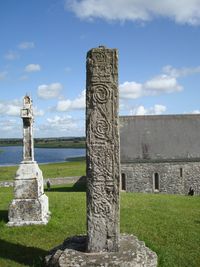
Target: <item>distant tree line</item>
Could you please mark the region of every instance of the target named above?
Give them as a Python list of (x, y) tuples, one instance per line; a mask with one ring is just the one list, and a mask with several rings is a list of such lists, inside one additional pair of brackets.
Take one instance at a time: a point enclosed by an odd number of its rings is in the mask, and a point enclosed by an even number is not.
[[(36, 138), (34, 139), (35, 147), (52, 147), (73, 148), (81, 148), (85, 147), (85, 137), (60, 137), (58, 138)], [(0, 139), (0, 146), (21, 146), (23, 142), (22, 138), (4, 138)]]

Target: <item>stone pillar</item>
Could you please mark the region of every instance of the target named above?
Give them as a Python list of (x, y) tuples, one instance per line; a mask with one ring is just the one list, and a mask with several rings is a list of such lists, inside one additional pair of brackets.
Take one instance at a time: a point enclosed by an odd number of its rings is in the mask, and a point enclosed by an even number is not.
[(97, 252), (106, 251), (110, 252), (118, 251), (119, 247), (119, 189), (120, 175), (119, 164), (120, 166), (119, 155), (118, 108), (118, 54), (116, 49), (107, 49), (104, 45), (89, 51), (87, 54), (86, 111), (86, 137), (87, 159), (87, 234), (88, 244), (87, 246), (88, 252)]
[(89, 51), (87, 55), (87, 66), (86, 119), (87, 176), (87, 236), (76, 236), (68, 238), (59, 246), (51, 250), (45, 258), (45, 267), (79, 266), (88, 267), (101, 266), (132, 266), (157, 267), (157, 255), (145, 246), (145, 244), (132, 235), (123, 235), (119, 236), (119, 191), (120, 175), (118, 117), (118, 74), (117, 49), (110, 49), (100, 46)]
[(42, 172), (39, 167), (36, 161), (34, 161), (33, 134), (33, 119), (32, 102), (29, 96), (24, 97), (23, 107), (21, 110), (21, 117), (23, 121), (23, 160), (20, 165), (16, 173), (14, 184), (14, 198), (9, 208), (9, 213), (8, 215), (9, 219), (8, 226), (19, 226), (33, 224), (46, 224), (49, 218), (48, 197), (44, 194), (43, 183), (43, 177)]

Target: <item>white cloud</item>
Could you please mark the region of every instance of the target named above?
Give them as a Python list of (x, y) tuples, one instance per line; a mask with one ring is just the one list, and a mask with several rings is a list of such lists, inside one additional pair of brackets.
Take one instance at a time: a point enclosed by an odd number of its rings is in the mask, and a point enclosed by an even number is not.
[(190, 114), (200, 114), (200, 110), (192, 110), (194, 111), (190, 112)]
[(172, 77), (168, 75), (164, 74), (156, 76), (155, 77), (147, 81), (143, 84), (134, 82), (135, 81), (129, 82), (127, 81), (120, 85), (119, 84), (120, 93), (120, 97), (123, 98), (130, 99), (134, 99), (145, 96), (157, 95), (163, 93), (167, 93), (178, 92), (182, 90), (183, 90), (183, 86), (179, 85), (175, 77)]
[(18, 59), (20, 57), (18, 53), (13, 51), (9, 51), (5, 54), (5, 58), (8, 60), (12, 60), (10, 61)]
[(83, 90), (79, 96), (73, 100), (68, 99), (64, 100), (62, 100), (58, 101), (56, 108), (57, 111), (62, 112), (72, 110), (80, 109), (84, 109), (85, 107), (85, 90)]
[(20, 123), (20, 122), (17, 121), (13, 119), (9, 119), (7, 118), (5, 119), (1, 119), (0, 121), (1, 137), (1, 138), (18, 137), (22, 135), (22, 127)]
[(39, 129), (45, 136), (45, 134), (49, 136), (60, 136), (74, 132), (74, 133), (79, 132), (82, 130), (80, 126), (71, 116), (55, 116), (52, 118), (47, 118), (45, 123), (44, 123), (41, 125), (39, 125)]
[(41, 70), (41, 68), (39, 64), (30, 64), (25, 67), (25, 72), (36, 72)]
[(179, 78), (177, 77), (182, 77), (186, 76), (200, 73), (200, 66), (194, 67), (186, 67), (178, 69), (171, 66), (172, 65), (166, 65), (168, 66), (164, 66), (162, 70), (163, 70), (163, 72), (173, 77)]
[(19, 49), (24, 50), (30, 49), (35, 47), (35, 46), (34, 42), (23, 42), (19, 44), (18, 47)]
[(37, 106), (33, 106), (33, 112), (34, 116), (44, 116), (45, 112), (43, 110), (39, 109), (38, 108)]
[(80, 1), (76, 0), (66, 0), (65, 4), (65, 8), (71, 10), (75, 13), (77, 17), (85, 19), (101, 18), (107, 20), (118, 20), (123, 21), (127, 20), (134, 21), (148, 21), (154, 18), (159, 17), (163, 17), (171, 19), (175, 21), (176, 23), (194, 25), (200, 25), (200, 0), (181, 0), (177, 1), (171, 0), (160, 1), (150, 0), (110, 0), (84, 0)]
[(39, 98), (46, 99), (56, 98), (59, 97), (60, 93), (63, 88), (62, 84), (58, 83), (54, 83), (47, 85), (45, 84), (38, 86), (37, 93)]
[(123, 82), (125, 83), (119, 85), (119, 90), (121, 99), (122, 98), (126, 98), (135, 99), (143, 96), (144, 94), (144, 92), (143, 85), (139, 83), (133, 82), (135, 81), (131, 82), (125, 81), (127, 82)]
[(157, 104), (152, 107), (148, 109), (147, 109), (143, 106), (141, 105), (137, 107), (130, 110), (130, 115), (156, 115), (163, 114), (166, 110), (166, 106), (158, 104)]
[(179, 78), (200, 73), (200, 66), (193, 67), (175, 68), (170, 65), (169, 65), (162, 67), (162, 73), (143, 83), (138, 83), (134, 81), (129, 82), (127, 81), (122, 84), (119, 85), (120, 92), (120, 96), (121, 98), (130, 99), (135, 99), (146, 96), (151, 96), (160, 94), (164, 93), (168, 93), (179, 92), (183, 90), (183, 87), (179, 84), (178, 79)]
[(0, 80), (4, 80), (6, 77), (8, 73), (7, 71), (3, 71), (1, 72), (0, 73)]
[(164, 74), (157, 76), (147, 81), (143, 86), (144, 90), (148, 96), (149, 92), (150, 94), (165, 93), (169, 93), (173, 92), (180, 91), (183, 89), (182, 86), (179, 85), (175, 77), (174, 77)]
[[(20, 119), (20, 111), (22, 108), (23, 102), (24, 101), (15, 99), (16, 100), (6, 101), (0, 101), (0, 115), (11, 116), (19, 117)], [(37, 106), (33, 106), (33, 112), (34, 116), (42, 116), (44, 115), (44, 111), (38, 108)]]
[(1, 115), (16, 116), (20, 116), (20, 110), (22, 106), (22, 102), (19, 100), (15, 100), (11, 101), (0, 101), (0, 113)]

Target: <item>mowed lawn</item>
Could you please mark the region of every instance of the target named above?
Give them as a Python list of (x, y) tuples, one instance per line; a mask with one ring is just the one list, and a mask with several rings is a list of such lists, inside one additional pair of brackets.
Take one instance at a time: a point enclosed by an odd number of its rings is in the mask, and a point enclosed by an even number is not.
[[(135, 235), (158, 254), (159, 262), (159, 266), (166, 267), (200, 267), (200, 197), (196, 196), (192, 197), (173, 195), (151, 194), (121, 193), (121, 232)], [(70, 236), (84, 234), (86, 233), (86, 215), (85, 192), (81, 192), (83, 188), (78, 188), (72, 185), (53, 187), (50, 192), (46, 192), (49, 198), (50, 208), (52, 216), (47, 226), (6, 227), (8, 206), (12, 198), (12, 188), (0, 188), (0, 267), (31, 266), (42, 266), (42, 259), (48, 252), (48, 250), (62, 243), (64, 239)]]
[[(41, 164), (39, 165), (43, 173), (43, 177), (46, 178), (66, 177), (71, 176), (80, 176), (85, 175), (86, 165), (85, 160), (79, 160), (81, 161), (71, 162), (54, 163), (46, 164)], [(13, 180), (15, 176), (15, 174), (18, 168), (18, 166), (6, 166), (4, 167), (0, 167), (0, 181), (4, 181)]]

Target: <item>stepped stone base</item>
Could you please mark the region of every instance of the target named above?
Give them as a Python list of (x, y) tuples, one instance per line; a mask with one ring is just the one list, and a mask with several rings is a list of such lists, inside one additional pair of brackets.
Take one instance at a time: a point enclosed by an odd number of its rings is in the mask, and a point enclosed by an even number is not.
[(8, 226), (19, 226), (37, 224), (47, 224), (50, 217), (48, 202), (48, 197), (44, 194), (43, 183), (43, 177), (42, 172), (39, 168), (38, 164), (35, 162), (29, 161), (31, 162), (22, 162), (17, 170), (15, 179), (14, 184), (14, 198), (11, 203), (9, 207), (9, 211), (8, 215), (9, 219)]
[(87, 240), (86, 236), (77, 236), (66, 239), (62, 245), (53, 249), (48, 256), (45, 257), (45, 267), (77, 267), (81, 266), (86, 267), (112, 267), (116, 266), (121, 267), (157, 267), (157, 254), (146, 247), (144, 242), (138, 240), (135, 236), (131, 235), (126, 235), (122, 234), (120, 238), (120, 248), (118, 252), (87, 253), (86, 250)]

